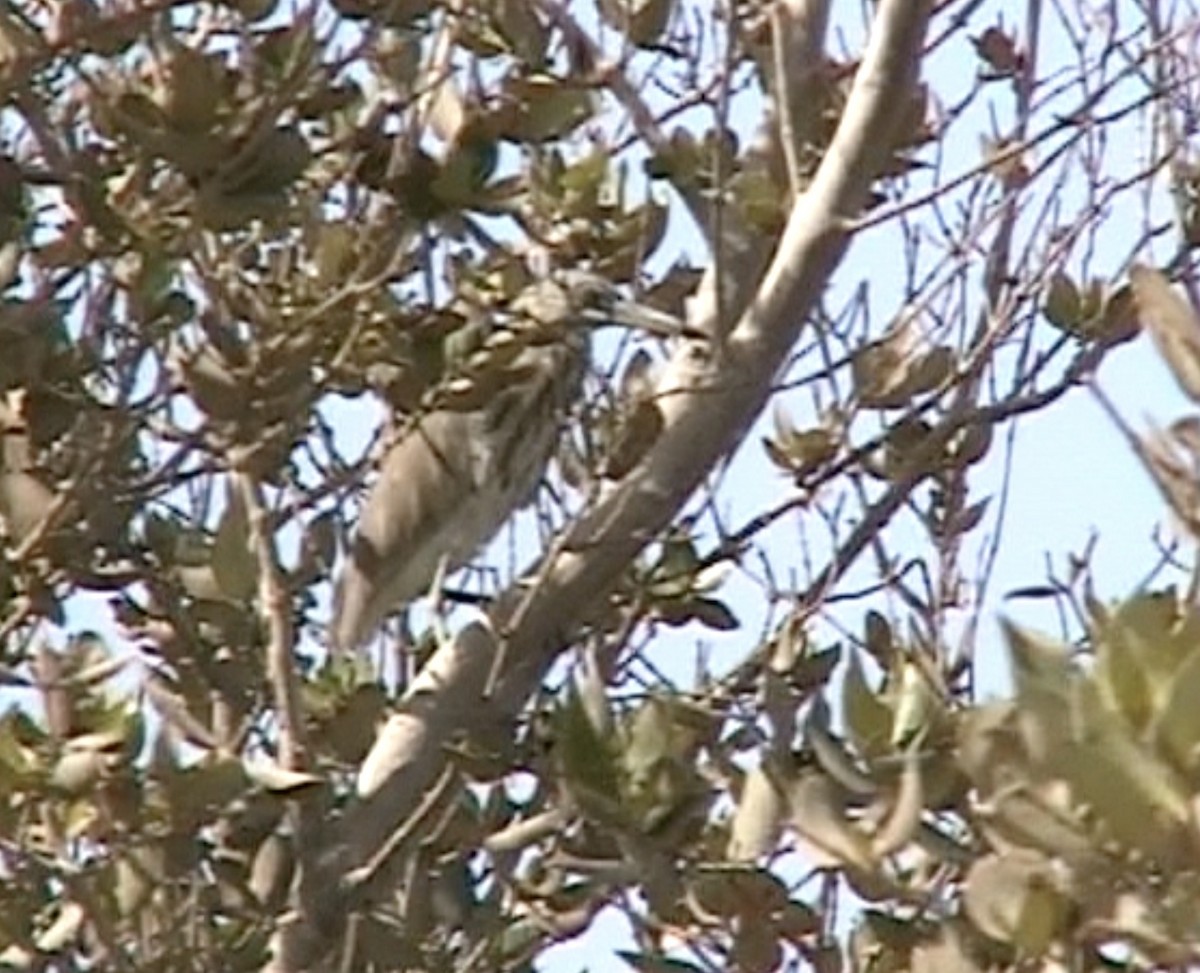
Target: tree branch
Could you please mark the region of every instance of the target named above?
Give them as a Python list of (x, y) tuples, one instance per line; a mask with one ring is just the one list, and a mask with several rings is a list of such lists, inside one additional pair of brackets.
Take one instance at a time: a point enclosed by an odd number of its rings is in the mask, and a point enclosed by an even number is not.
[[(544, 581), (528, 599), (519, 586), (501, 598), (493, 613), (493, 629), (504, 637), (507, 650), (493, 697), (481, 699), (495, 653), (495, 640), (483, 625), (472, 625), (436, 654), (407, 695), (402, 712), (388, 723), (360, 774), (360, 802), (349, 810), (339, 837), (341, 875), (369, 860), (389, 833), (411, 813), (444, 764), (443, 744), (452, 731), (491, 729), (519, 713), (569, 639), (584, 610), (613, 585), (632, 558), (672, 520), (715, 463), (736, 447), (769, 398), (774, 379), (851, 240), (850, 228), (894, 142), (895, 104), (916, 82), (931, 0), (884, 0), (878, 6), (874, 28), (837, 133), (808, 191), (797, 201), (759, 290), (719, 348), (693, 341), (675, 354), (662, 383), (664, 427), (660, 440), (635, 469), (574, 526), (552, 564), (541, 566)], [(330, 925), (302, 915), (281, 927), (269, 969), (275, 973), (307, 969), (331, 948)], [(718, 334), (715, 301), (694, 313), (711, 319), (691, 322), (706, 334)], [(755, 283), (730, 266), (727, 291), (744, 293)]]

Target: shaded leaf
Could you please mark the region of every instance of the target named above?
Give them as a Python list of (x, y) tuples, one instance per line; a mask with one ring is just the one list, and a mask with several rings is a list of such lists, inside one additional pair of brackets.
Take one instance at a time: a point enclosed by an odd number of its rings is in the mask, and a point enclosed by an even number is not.
[(1014, 39), (999, 28), (994, 26), (988, 28), (978, 37), (971, 39), (977, 54), (998, 77), (1011, 77), (1020, 71), (1025, 60), (1018, 50)]
[(163, 854), (157, 845), (144, 845), (128, 849), (118, 857), (115, 863), (115, 882), (113, 891), (120, 916), (131, 916), (138, 912), (164, 880), (163, 867)]
[(917, 339), (912, 327), (900, 327), (881, 340), (865, 346), (854, 353), (851, 364), (855, 392), (864, 407), (882, 409), (901, 408), (907, 405), (911, 397), (908, 388), (909, 370), (916, 353), (913, 343)]
[(622, 410), (617, 429), (604, 458), (603, 474), (606, 478), (617, 480), (624, 478), (645, 456), (657, 440), (664, 426), (663, 411), (656, 401), (641, 400)]
[(639, 953), (623, 950), (617, 950), (616, 955), (632, 968), (640, 973), (704, 973), (705, 968), (684, 960), (653, 954)]
[(738, 629), (740, 625), (732, 610), (723, 602), (715, 599), (704, 597), (693, 597), (687, 600), (687, 605), (693, 619), (708, 628), (720, 631), (732, 631)]
[(270, 793), (283, 796), (294, 797), (305, 791), (324, 784), (324, 778), (316, 774), (283, 768), (272, 761), (260, 759), (248, 759), (242, 762), (247, 778)]
[(5, 532), (14, 543), (19, 544), (26, 540), (43, 522), (54, 506), (56, 494), (37, 477), (28, 472), (8, 469), (0, 471), (0, 512)]
[(146, 676), (143, 685), (143, 690), (151, 704), (165, 722), (177, 731), (183, 738), (193, 745), (203, 749), (214, 750), (218, 748), (220, 743), (215, 733), (197, 717), (192, 714), (184, 697), (171, 689), (163, 678), (157, 674), (151, 673)]
[(260, 844), (252, 860), (250, 873), (247, 878), (247, 888), (266, 909), (277, 909), (284, 904), (293, 873), (295, 863), (290, 843), (280, 834), (271, 834)]
[(878, 610), (870, 609), (866, 614), (864, 625), (863, 647), (885, 671), (890, 669), (896, 649), (895, 641), (890, 622)]
[(637, 46), (648, 46), (656, 43), (667, 27), (675, 6), (675, 0), (599, 0), (599, 8), (602, 19), (616, 30), (622, 32), (629, 42)]
[(222, 593), (231, 600), (240, 603), (248, 602), (254, 597), (258, 581), (258, 565), (256, 557), (250, 547), (250, 536), (245, 506), (239, 491), (232, 489), (227, 494), (227, 503), (214, 539), (211, 557), (211, 565), (214, 578)]
[(735, 968), (743, 973), (773, 973), (781, 967), (783, 956), (782, 947), (771, 923), (750, 920), (738, 924), (731, 956)]
[(524, 76), (513, 75), (505, 82), (505, 96), (510, 99), (511, 108), (500, 125), (503, 136), (510, 140), (525, 143), (547, 142), (565, 136), (592, 116), (595, 107), (592, 94), (589, 90), (564, 79), (542, 74)]
[(878, 789), (874, 781), (859, 765), (843, 745), (829, 730), (829, 707), (822, 696), (816, 696), (813, 701), (805, 725), (805, 738), (817, 762), (830, 777), (849, 792), (862, 795), (873, 795)]
[(1061, 271), (1057, 271), (1052, 276), (1046, 292), (1043, 313), (1049, 323), (1060, 330), (1073, 335), (1080, 335), (1082, 331), (1082, 301), (1078, 287), (1070, 277)]
[(777, 877), (764, 869), (737, 865), (703, 866), (689, 882), (688, 893), (689, 904), (703, 922), (726, 921), (741, 915), (768, 916), (785, 908), (788, 904), (788, 891)]
[(994, 797), (992, 809), (983, 815), (984, 820), (1007, 841), (1062, 859), (1071, 864), (1090, 862), (1099, 854), (1083, 824), (1066, 811), (1055, 807), (1042, 795), (1027, 786), (1007, 789)]
[(603, 813), (603, 809), (592, 806), (597, 802), (617, 801), (621, 792), (620, 774), (612, 739), (599, 733), (576, 687), (572, 685), (565, 699), (554, 714), (554, 753), (567, 785), (578, 800), (595, 813)]

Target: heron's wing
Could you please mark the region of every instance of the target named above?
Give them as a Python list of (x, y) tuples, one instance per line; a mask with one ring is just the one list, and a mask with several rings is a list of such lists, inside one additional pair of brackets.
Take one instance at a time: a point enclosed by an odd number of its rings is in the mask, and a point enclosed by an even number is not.
[(586, 364), (586, 335), (580, 334), (550, 345), (526, 349), (523, 359), (532, 368), (529, 377), (498, 391), (486, 409), (470, 412), (433, 412), (389, 451), (378, 478), (364, 505), (348, 559), (336, 585), (332, 634), (334, 647), (349, 652), (363, 643), (388, 613), (425, 593), (442, 558), (451, 571), (463, 566), (533, 494), (557, 443), (562, 415), (579, 392)]
[(470, 452), (465, 447), (472, 437), (472, 418), (469, 413), (435, 412), (427, 416), (390, 449), (362, 510), (348, 557), (335, 587), (331, 632), (334, 648), (349, 652), (365, 642), (388, 613), (425, 593), (441, 558), (448, 555), (452, 569), (472, 554), (445, 534), (454, 528), (455, 517), (474, 491)]

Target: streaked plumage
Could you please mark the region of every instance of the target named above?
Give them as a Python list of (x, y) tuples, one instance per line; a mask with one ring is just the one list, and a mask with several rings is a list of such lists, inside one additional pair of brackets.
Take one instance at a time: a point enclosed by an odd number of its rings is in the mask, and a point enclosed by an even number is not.
[(331, 637), (334, 649), (351, 652), (371, 637), (387, 615), (426, 593), (443, 558), (448, 572), (462, 567), (497, 533), (512, 513), (532, 499), (558, 442), (562, 424), (581, 390), (588, 359), (589, 323), (626, 322), (662, 331), (675, 329), (674, 320), (620, 301), (606, 281), (578, 272), (557, 282), (544, 281), (516, 302), (515, 311), (538, 320), (553, 340), (527, 345), (513, 364), (523, 379), (491, 397), (485, 406), (469, 413), (444, 410), (428, 413), (390, 449), (362, 510), (349, 555), (336, 584)]
[(449, 572), (463, 567), (499, 530), (512, 513), (531, 499), (556, 446), (560, 422), (580, 389), (587, 357), (581, 348), (555, 344), (527, 349), (517, 363), (534, 367), (537, 379), (500, 392), (485, 410), (470, 412), (436, 411), (422, 418), (389, 452), (364, 507), (335, 594), (333, 640), (336, 647), (349, 651), (368, 640), (388, 614), (426, 593), (443, 557)]

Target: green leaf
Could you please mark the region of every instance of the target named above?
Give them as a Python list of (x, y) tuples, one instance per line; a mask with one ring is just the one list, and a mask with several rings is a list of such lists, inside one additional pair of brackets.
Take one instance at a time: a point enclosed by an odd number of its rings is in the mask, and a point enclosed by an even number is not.
[(49, 783), (52, 787), (68, 795), (77, 796), (89, 792), (105, 773), (112, 760), (112, 756), (98, 749), (85, 748), (65, 752), (59, 758), (50, 774)]
[(1200, 402), (1200, 320), (1189, 302), (1176, 292), (1162, 273), (1139, 263), (1131, 268), (1129, 276), (1134, 302), (1143, 325), (1148, 329), (1160, 354), (1168, 366), (1182, 391), (1194, 402)]
[(723, 602), (715, 599), (703, 597), (694, 597), (687, 600), (687, 605), (693, 619), (708, 628), (720, 631), (732, 631), (740, 628), (740, 623), (730, 608)]
[(893, 714), (893, 724), (889, 742), (894, 747), (902, 747), (928, 732), (936, 722), (942, 710), (942, 701), (922, 667), (908, 659), (903, 659), (893, 676), (888, 692)]
[(1017, 721), (1022, 737), (1035, 765), (1048, 766), (1059, 760), (1072, 747), (1069, 721), (1075, 684), (1079, 678), (1078, 670), (1071, 661), (1068, 647), (1040, 634), (1005, 621), (1003, 628), (1009, 647), (1018, 699)]
[(1155, 715), (1152, 726), (1155, 738), (1166, 751), (1176, 767), (1191, 778), (1200, 763), (1200, 644), (1196, 645), (1175, 672), (1162, 694), (1162, 702)]
[(592, 92), (566, 79), (544, 74), (526, 76), (513, 76), (505, 83), (505, 93), (512, 107), (503, 123), (503, 136), (512, 141), (524, 143), (538, 143), (551, 141), (565, 136), (588, 120), (596, 110)]
[(1079, 289), (1068, 275), (1060, 271), (1052, 276), (1047, 290), (1043, 311), (1049, 323), (1061, 331), (1077, 336), (1081, 334), (1082, 314), (1082, 304)]
[(1200, 642), (1200, 616), (1195, 609), (1182, 605), (1173, 588), (1161, 591), (1142, 593), (1121, 603), (1115, 610), (1094, 612), (1092, 625), (1097, 661), (1097, 682), (1109, 704), (1139, 729), (1145, 728), (1161, 707), (1178, 668)]
[(847, 729), (856, 750), (866, 757), (876, 757), (892, 751), (889, 742), (892, 735), (893, 721), (892, 711), (868, 686), (859, 653), (851, 652), (842, 686), (842, 710)]
[(1069, 712), (1076, 715), (1068, 721), (1079, 724), (1075, 743), (1061, 754), (1056, 769), (1071, 787), (1076, 798), (1089, 805), (1122, 844), (1141, 851), (1167, 867), (1177, 862), (1186, 845), (1191, 820), (1188, 788), (1155, 754), (1132, 737), (1128, 724), (1105, 705), (1097, 689), (1090, 682), (1079, 682)]
[(565, 699), (553, 716), (555, 756), (566, 783), (583, 801), (592, 798), (616, 801), (621, 791), (621, 782), (618, 763), (611, 739), (602, 736), (598, 733), (576, 688), (573, 684)]
[(735, 862), (751, 862), (774, 851), (778, 841), (783, 819), (787, 810), (786, 785), (771, 768), (761, 765), (751, 770), (743, 780), (740, 795), (730, 828), (727, 858)]
[(649, 774), (663, 761), (678, 760), (690, 764), (696, 744), (697, 731), (689, 726), (684, 708), (666, 698), (654, 696), (647, 699), (637, 710), (625, 731), (622, 755), (622, 762), (629, 777), (635, 780)]
[(257, 589), (258, 577), (258, 563), (250, 547), (249, 529), (245, 507), (239, 491), (230, 489), (227, 504), (218, 527), (211, 554), (211, 567), (218, 586), (223, 594), (232, 601), (242, 603), (251, 601)]
[(1033, 852), (1013, 851), (1003, 855), (990, 855), (976, 861), (968, 873), (964, 898), (967, 914), (977, 929), (992, 938), (1015, 946), (1028, 955), (1039, 956), (1051, 946), (1068, 916), (1068, 903), (1056, 887), (1051, 864), (1042, 856)]
[(790, 789), (788, 797), (791, 823), (798, 833), (837, 864), (857, 867), (869, 872), (873, 871), (875, 863), (867, 836), (850, 822), (845, 801), (833, 783), (822, 774), (810, 773), (801, 777)]
[(0, 786), (11, 793), (33, 778), (39, 766), (39, 744), (46, 734), (23, 711), (10, 707), (0, 719)]

